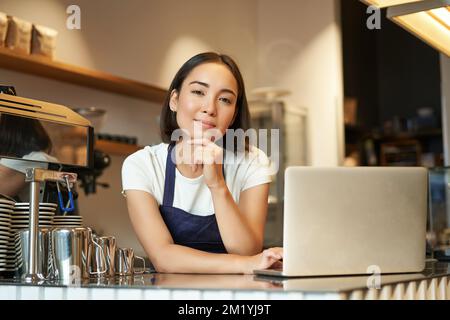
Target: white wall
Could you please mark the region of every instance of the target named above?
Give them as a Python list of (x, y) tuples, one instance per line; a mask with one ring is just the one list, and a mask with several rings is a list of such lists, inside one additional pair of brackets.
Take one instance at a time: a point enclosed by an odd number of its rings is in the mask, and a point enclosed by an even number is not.
[(306, 107), (309, 111), (309, 140), (310, 152), (309, 157), (311, 165), (322, 166), (338, 165), (342, 161), (343, 153), (342, 135), (343, 129), (342, 112), (343, 88), (341, 43), (340, 28), (338, 18), (338, 2), (333, 0), (326, 1), (308, 0), (286, 0), (280, 1), (258, 0), (258, 46), (259, 58), (257, 82), (258, 86), (274, 86), (292, 90), (292, 95), (285, 100), (293, 107)]
[[(175, 72), (188, 57), (205, 50), (213, 50), (229, 54), (235, 58), (240, 66), (249, 92), (254, 88), (262, 86), (280, 86), (292, 90), (293, 94), (287, 102), (294, 107), (303, 106), (309, 108), (310, 120), (310, 164), (315, 165), (335, 165), (339, 163), (339, 127), (336, 123), (341, 108), (342, 92), (341, 49), (338, 23), (336, 17), (337, 6), (334, 0), (244, 0), (213, 1), (207, 0), (191, 0), (187, 1), (171, 0), (75, 0), (1, 0), (0, 11), (20, 17), (58, 30), (56, 59), (65, 62), (161, 86), (167, 88)], [(63, 104), (72, 107), (98, 106), (107, 110), (107, 120), (102, 131), (112, 133), (138, 136), (140, 144), (158, 143), (159, 139), (156, 118), (160, 110), (158, 105), (141, 100), (0, 69), (0, 83), (16, 85), (19, 95)], [(117, 235), (120, 245), (136, 247), (136, 240), (127, 219), (125, 202), (120, 195), (120, 170), (123, 157), (113, 157), (112, 165), (99, 180), (111, 183), (111, 189), (105, 190), (100, 189), (96, 195), (85, 196), (81, 193), (79, 206), (86, 223), (107, 234)], [(78, 4), (81, 9), (81, 30), (66, 30), (66, 7), (71, 4)]]

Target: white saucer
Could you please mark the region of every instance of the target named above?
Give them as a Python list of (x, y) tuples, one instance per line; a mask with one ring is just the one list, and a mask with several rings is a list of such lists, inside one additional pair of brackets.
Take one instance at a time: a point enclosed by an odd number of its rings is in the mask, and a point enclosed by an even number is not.
[(7, 232), (8, 230), (9, 232), (10, 227), (8, 226), (4, 226), (0, 225), (0, 232), (2, 230)]
[[(11, 223), (11, 227), (13, 227), (24, 224), (28, 225), (29, 223), (29, 221), (27, 220), (21, 220), (19, 221), (13, 221), (15, 222)], [(39, 220), (39, 225), (44, 224), (51, 224), (54, 222), (51, 220)]]
[[(13, 223), (12, 222), (11, 227), (16, 227), (20, 225), (27, 225), (28, 227), (29, 223), (28, 221), (18, 221)], [(52, 221), (44, 221), (40, 220), (38, 224), (39, 225), (48, 224), (52, 224)]]
[(15, 203), (16, 202), (2, 198), (0, 198), (0, 203), (6, 204), (9, 205), (13, 205), (14, 207)]
[[(55, 210), (51, 210), (50, 208), (41, 208), (39, 211), (40, 214), (42, 212), (50, 214), (55, 214)], [(18, 209), (12, 211), (14, 211), (14, 214), (29, 214), (29, 210), (16, 210)]]
[[(23, 224), (12, 225), (11, 228), (13, 231), (17, 231), (21, 229), (28, 229), (29, 227), (29, 225), (25, 223)], [(54, 226), (50, 223), (41, 223), (37, 226), (40, 228), (48, 228)]]
[[(15, 212), (11, 214), (11, 217), (24, 216), (30, 216), (29, 212), (19, 212), (15, 211)], [(54, 212), (42, 211), (40, 211), (39, 214), (41, 216), (54, 216), (55, 214)]]
[[(40, 207), (46, 207), (57, 208), (57, 205), (55, 204), (40, 203), (39, 206)], [(18, 207), (25, 207), (29, 208), (31, 206), (28, 204), (17, 203), (13, 206), (17, 208)]]
[[(10, 215), (14, 216), (21, 215), (25, 215), (29, 216), (30, 214), (30, 212), (28, 211), (18, 211), (16, 210)], [(41, 216), (42, 214), (46, 215), (55, 215), (55, 212), (53, 211), (44, 210), (39, 210), (38, 212)]]
[[(15, 216), (10, 218), (12, 222), (20, 220), (27, 220), (28, 222), (29, 218), (28, 216)], [(45, 215), (46, 216), (39, 216), (39, 220), (53, 220), (53, 216), (49, 216)]]
[(0, 262), (0, 268), (10, 269), (13, 268), (17, 268), (17, 261), (13, 262), (15, 261), (7, 261), (6, 263), (4, 262)]
[[(39, 205), (42, 206), (46, 206), (55, 207), (55, 209), (58, 205), (54, 203), (52, 203), (40, 202)], [(30, 203), (28, 202), (16, 202), (15, 204), (16, 208), (18, 206), (30, 206)]]
[[(26, 217), (24, 218), (28, 218), (31, 217), (27, 214), (12, 214), (11, 217), (12, 219)], [(51, 218), (55, 215), (49, 214), (41, 214), (40, 212), (39, 217), (42, 217)]]
[[(39, 202), (39, 205), (44, 206), (57, 207), (58, 205), (56, 203), (50, 202)], [(28, 206), (31, 204), (28, 202), (16, 202), (15, 205), (18, 206)]]
[[(41, 211), (56, 211), (56, 208), (43, 206), (40, 206), (38, 209)], [(13, 211), (29, 211), (30, 208), (28, 207), (14, 207)]]
[(0, 201), (0, 206), (12, 207), (16, 206), (15, 205), (11, 203), (1, 202)]

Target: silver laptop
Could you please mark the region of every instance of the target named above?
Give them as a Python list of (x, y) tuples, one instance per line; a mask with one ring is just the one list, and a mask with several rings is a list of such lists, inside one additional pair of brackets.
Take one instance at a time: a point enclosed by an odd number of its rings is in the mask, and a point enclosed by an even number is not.
[(399, 273), (420, 272), (425, 268), (428, 175), (426, 168), (412, 167), (399, 168), (369, 167), (346, 168), (342, 167), (331, 168), (289, 167), (285, 173), (284, 228), (283, 241), (284, 253), (282, 270), (255, 270), (255, 274), (288, 277)]

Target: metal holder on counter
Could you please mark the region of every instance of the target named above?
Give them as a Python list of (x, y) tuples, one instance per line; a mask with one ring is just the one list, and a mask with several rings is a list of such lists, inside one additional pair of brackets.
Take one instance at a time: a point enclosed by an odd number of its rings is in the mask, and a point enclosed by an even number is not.
[(42, 280), (41, 276), (38, 272), (37, 258), (39, 214), (39, 197), (40, 183), (50, 181), (67, 183), (67, 187), (70, 191), (70, 184), (77, 182), (77, 176), (75, 173), (61, 172), (35, 168), (29, 168), (26, 172), (25, 182), (30, 182), (30, 205), (29, 212), (30, 216), (29, 223), (29, 244), (28, 268), (27, 272), (22, 278), (27, 282), (36, 282)]

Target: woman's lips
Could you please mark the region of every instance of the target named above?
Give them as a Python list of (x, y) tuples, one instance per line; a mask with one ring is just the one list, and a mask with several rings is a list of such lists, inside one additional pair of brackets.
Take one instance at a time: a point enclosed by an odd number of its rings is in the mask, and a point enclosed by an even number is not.
[(211, 129), (216, 127), (214, 123), (208, 121), (202, 120), (195, 120), (196, 122), (201, 124), (202, 126), (202, 128), (207, 129)]

